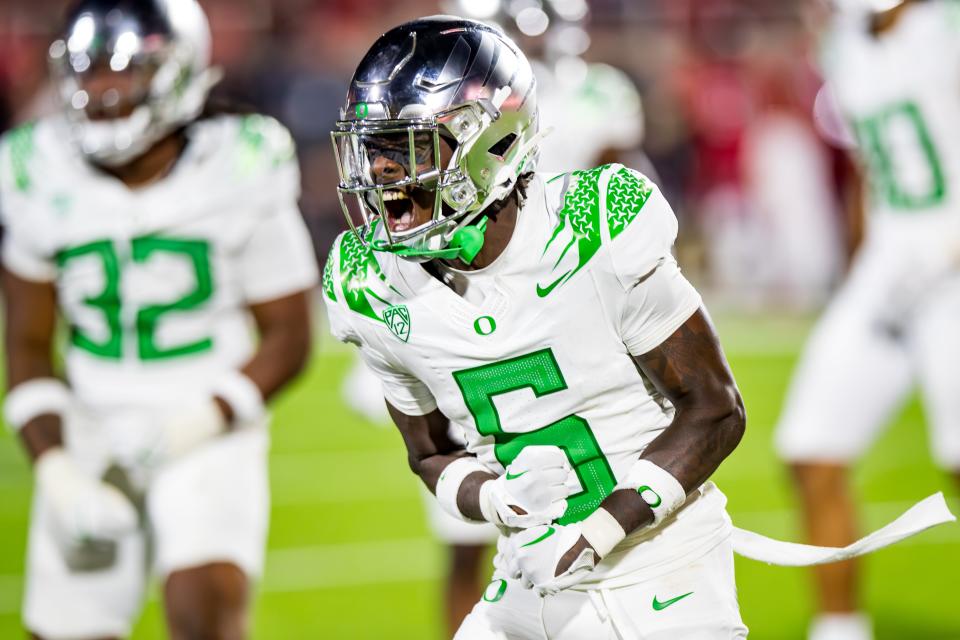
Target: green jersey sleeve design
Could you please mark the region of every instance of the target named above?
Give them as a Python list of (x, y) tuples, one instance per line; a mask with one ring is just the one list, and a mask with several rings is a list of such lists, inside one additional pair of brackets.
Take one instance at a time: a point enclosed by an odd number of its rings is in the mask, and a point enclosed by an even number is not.
[[(559, 214), (559, 223), (543, 251), (542, 259), (552, 261), (551, 279), (537, 285), (538, 296), (543, 298), (568, 281), (596, 255), (604, 241), (602, 231), (604, 220), (611, 241), (621, 234), (639, 214), (654, 190), (654, 185), (641, 174), (620, 165), (606, 165), (587, 171), (572, 172)], [(605, 188), (604, 207), (601, 206), (601, 191)], [(575, 253), (576, 261), (570, 258), (571, 250)], [(605, 187), (603, 177), (607, 177)]]
[(611, 240), (615, 239), (638, 215), (653, 191), (653, 186), (643, 175), (624, 167), (619, 170), (608, 182), (606, 202), (608, 228)]
[(392, 305), (386, 298), (392, 293), (403, 298), (403, 295), (389, 284), (371, 249), (361, 243), (354, 233), (347, 231), (341, 235), (339, 246), (339, 261), (340, 277), (344, 301), (350, 310), (373, 320), (383, 322), (383, 317), (374, 309), (373, 300), (386, 308)]
[(239, 126), (239, 143), (237, 149), (237, 168), (240, 176), (249, 176), (261, 168), (275, 168), (293, 159), (295, 155), (295, 146), (289, 132), (273, 118), (257, 114), (244, 116)]
[(334, 261), (334, 253), (332, 250), (325, 263), (322, 276), (322, 284), (323, 290), (328, 299), (336, 303), (334, 275), (333, 271)]
[(566, 282), (589, 262), (601, 246), (599, 182), (602, 173), (606, 166), (587, 171), (576, 171), (571, 174), (572, 184), (567, 187), (559, 217), (559, 223), (543, 251), (543, 257), (551, 256), (558, 254), (553, 265), (554, 273), (572, 248), (577, 253), (577, 264), (554, 280), (542, 286), (537, 284), (538, 297), (546, 297), (556, 288)]
[(35, 128), (34, 123), (27, 123), (10, 132), (9, 137), (10, 159), (14, 185), (17, 190), (24, 193), (31, 189), (32, 181), (29, 170), (29, 163), (34, 151), (34, 134)]

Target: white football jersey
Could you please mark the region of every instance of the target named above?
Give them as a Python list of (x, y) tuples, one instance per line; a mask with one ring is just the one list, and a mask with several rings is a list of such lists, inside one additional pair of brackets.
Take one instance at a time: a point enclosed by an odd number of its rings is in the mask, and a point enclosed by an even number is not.
[(911, 4), (891, 28), (877, 36), (871, 35), (865, 14), (843, 15), (837, 18), (825, 39), (822, 57), (824, 74), (840, 108), (854, 132), (870, 185), (869, 208), (874, 215), (871, 224), (894, 224), (899, 228), (947, 224), (942, 219), (960, 220), (960, 134), (960, 92), (957, 88), (960, 75), (960, 3), (940, 0)]
[(70, 143), (65, 123), (59, 118), (45, 119), (9, 132), (0, 143), (0, 206), (5, 233), (2, 252), (4, 266), (23, 279), (56, 283), (58, 303), (69, 331), (66, 361), (68, 380), (79, 401), (94, 408), (167, 406), (206, 392), (219, 373), (241, 366), (252, 354), (256, 340), (247, 310), (248, 305), (272, 300), (312, 287), (318, 278), (311, 242), (298, 210), (299, 176), (291, 136), (278, 122), (262, 116), (222, 116), (193, 123), (187, 130), (189, 143), (169, 175), (152, 184), (132, 190), (86, 163)]
[[(324, 271), (324, 291), (332, 331), (338, 339), (360, 345), (362, 356), (381, 379), (386, 400), (408, 415), (423, 415), (437, 408), (463, 432), (466, 447), (491, 471), (500, 475), (522, 448), (531, 444), (564, 447), (583, 487), (572, 497), (560, 524), (579, 521), (591, 513), (614, 488), (648, 443), (672, 422), (673, 408), (639, 372), (631, 356), (648, 352), (672, 334), (701, 304), (700, 296), (682, 276), (670, 252), (678, 228), (675, 216), (657, 187), (640, 174), (618, 164), (553, 176), (538, 174), (530, 184), (514, 233), (504, 253), (488, 268), (456, 274), (461, 296), (414, 262), (364, 248), (350, 231), (336, 240)], [(686, 537), (699, 543), (726, 527), (721, 493), (717, 499), (702, 501), (719, 506)], [(597, 571), (593, 578), (610, 577), (610, 571)]]

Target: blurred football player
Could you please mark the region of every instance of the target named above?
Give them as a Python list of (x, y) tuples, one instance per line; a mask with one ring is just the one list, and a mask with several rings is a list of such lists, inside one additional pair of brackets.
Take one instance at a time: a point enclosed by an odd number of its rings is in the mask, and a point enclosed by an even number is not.
[[(266, 401), (299, 372), (309, 351), (308, 291), (318, 278), (311, 245), (297, 207), (299, 177), (291, 137), (278, 123), (262, 116), (211, 115), (203, 110), (217, 73), (209, 67), (210, 37), (206, 19), (196, 0), (82, 0), (71, 9), (60, 37), (49, 48), (52, 73), (64, 113), (14, 130), (0, 143), (0, 199), (6, 233), (3, 244), (7, 375), (6, 421), (18, 432), (33, 462), (36, 484), (30, 529), (23, 614), (26, 629), (41, 639), (126, 637), (142, 604), (150, 571), (162, 579), (167, 622), (173, 638), (243, 638), (246, 634), (250, 580), (261, 573), (268, 520)], [(54, 375), (54, 329), (60, 319), (68, 329), (65, 383)]]
[[(823, 41), (823, 69), (828, 87), (847, 121), (852, 123), (869, 192), (866, 203), (868, 217), (865, 238), (846, 281), (815, 328), (796, 371), (775, 436), (780, 455), (792, 465), (810, 540), (816, 544), (847, 544), (854, 539), (857, 527), (848, 469), (866, 451), (915, 384), (919, 387), (930, 423), (931, 452), (937, 463), (960, 479), (960, 335), (955, 329), (960, 312), (960, 151), (955, 143), (960, 135), (960, 93), (955, 89), (960, 72), (960, 9), (955, 1), (840, 1)], [(869, 618), (859, 610), (857, 565), (850, 562), (817, 569), (818, 613), (808, 636), (815, 640), (861, 640), (873, 637)]]
[[(353, 229), (337, 238), (323, 274), (331, 330), (339, 339), (359, 345), (362, 357), (380, 379), (390, 413), (406, 442), (411, 466), (449, 514), (461, 519), (491, 522), (501, 528), (494, 576), (456, 638), (598, 638), (627, 633), (745, 637), (736, 599), (725, 497), (707, 478), (737, 444), (745, 428), (742, 402), (698, 293), (686, 282), (670, 253), (677, 227), (674, 215), (656, 186), (646, 176), (617, 164), (552, 176), (534, 173), (538, 143), (536, 81), (524, 54), (499, 30), (471, 20), (441, 16), (418, 20), (390, 30), (375, 43), (356, 70), (333, 140), (341, 173), (339, 192)], [(451, 420), (466, 446), (456, 444), (447, 431)]]
[[(554, 174), (616, 161), (639, 167), (649, 176), (651, 164), (639, 149), (644, 126), (639, 92), (625, 73), (607, 64), (586, 62), (580, 57), (589, 45), (589, 36), (585, 30), (588, 8), (585, 0), (541, 0), (524, 3), (492, 2), (480, 3), (467, 0), (452, 0), (442, 4), (451, 13), (498, 26), (511, 36), (524, 39), (527, 54), (536, 78), (541, 129), (555, 132), (541, 139), (538, 169)], [(443, 511), (432, 494), (423, 491), (428, 523), (434, 536), (448, 546), (448, 563), (444, 593), (447, 624), (451, 636), (472, 608), (489, 576), (485, 568), (486, 550), (496, 541), (497, 531), (492, 524), (466, 522)], [(345, 379), (344, 395), (349, 405), (372, 421), (382, 423), (388, 419), (382, 393), (376, 376), (358, 360)], [(453, 426), (450, 438), (464, 445)], [(615, 108), (617, 117), (610, 119), (611, 108)]]

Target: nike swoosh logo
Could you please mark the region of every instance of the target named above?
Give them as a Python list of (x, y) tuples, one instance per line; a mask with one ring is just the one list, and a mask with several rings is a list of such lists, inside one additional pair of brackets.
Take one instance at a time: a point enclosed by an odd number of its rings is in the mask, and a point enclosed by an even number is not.
[(522, 547), (528, 547), (536, 544), (540, 542), (553, 535), (556, 530), (554, 526), (550, 526), (546, 532), (542, 535), (536, 539), (526, 544), (522, 545)]
[(509, 472), (506, 473), (506, 479), (509, 480), (515, 479), (520, 477), (526, 474), (530, 470), (526, 470), (526, 471), (520, 473), (514, 474), (512, 474)]
[(537, 295), (542, 298), (547, 296), (551, 291), (564, 281), (570, 275), (569, 271), (546, 287), (542, 287), (538, 284), (536, 288)]
[(652, 602), (652, 606), (655, 611), (659, 611), (664, 609), (681, 600), (693, 594), (693, 592), (688, 592), (688, 593), (681, 595), (663, 602), (659, 602), (655, 595)]

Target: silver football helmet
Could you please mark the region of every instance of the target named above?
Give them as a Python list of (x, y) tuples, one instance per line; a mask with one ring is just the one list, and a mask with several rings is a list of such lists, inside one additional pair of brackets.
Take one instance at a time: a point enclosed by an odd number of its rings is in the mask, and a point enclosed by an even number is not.
[(60, 37), (49, 47), (50, 67), (75, 143), (83, 154), (97, 163), (110, 166), (121, 165), (140, 155), (174, 129), (196, 118), (204, 106), (210, 89), (219, 78), (219, 71), (209, 68), (210, 32), (206, 17), (196, 0), (81, 0), (70, 9)]
[(479, 22), (450, 16), (434, 16), (399, 25), (379, 38), (358, 65), (332, 137), (340, 176), (338, 192), (348, 222), (363, 244), (415, 260), (459, 257), (469, 263), (482, 244), (483, 223), (470, 225), (489, 206), (511, 195), (521, 174), (535, 169), (538, 138), (536, 84), (529, 62), (513, 42), (497, 29)]

